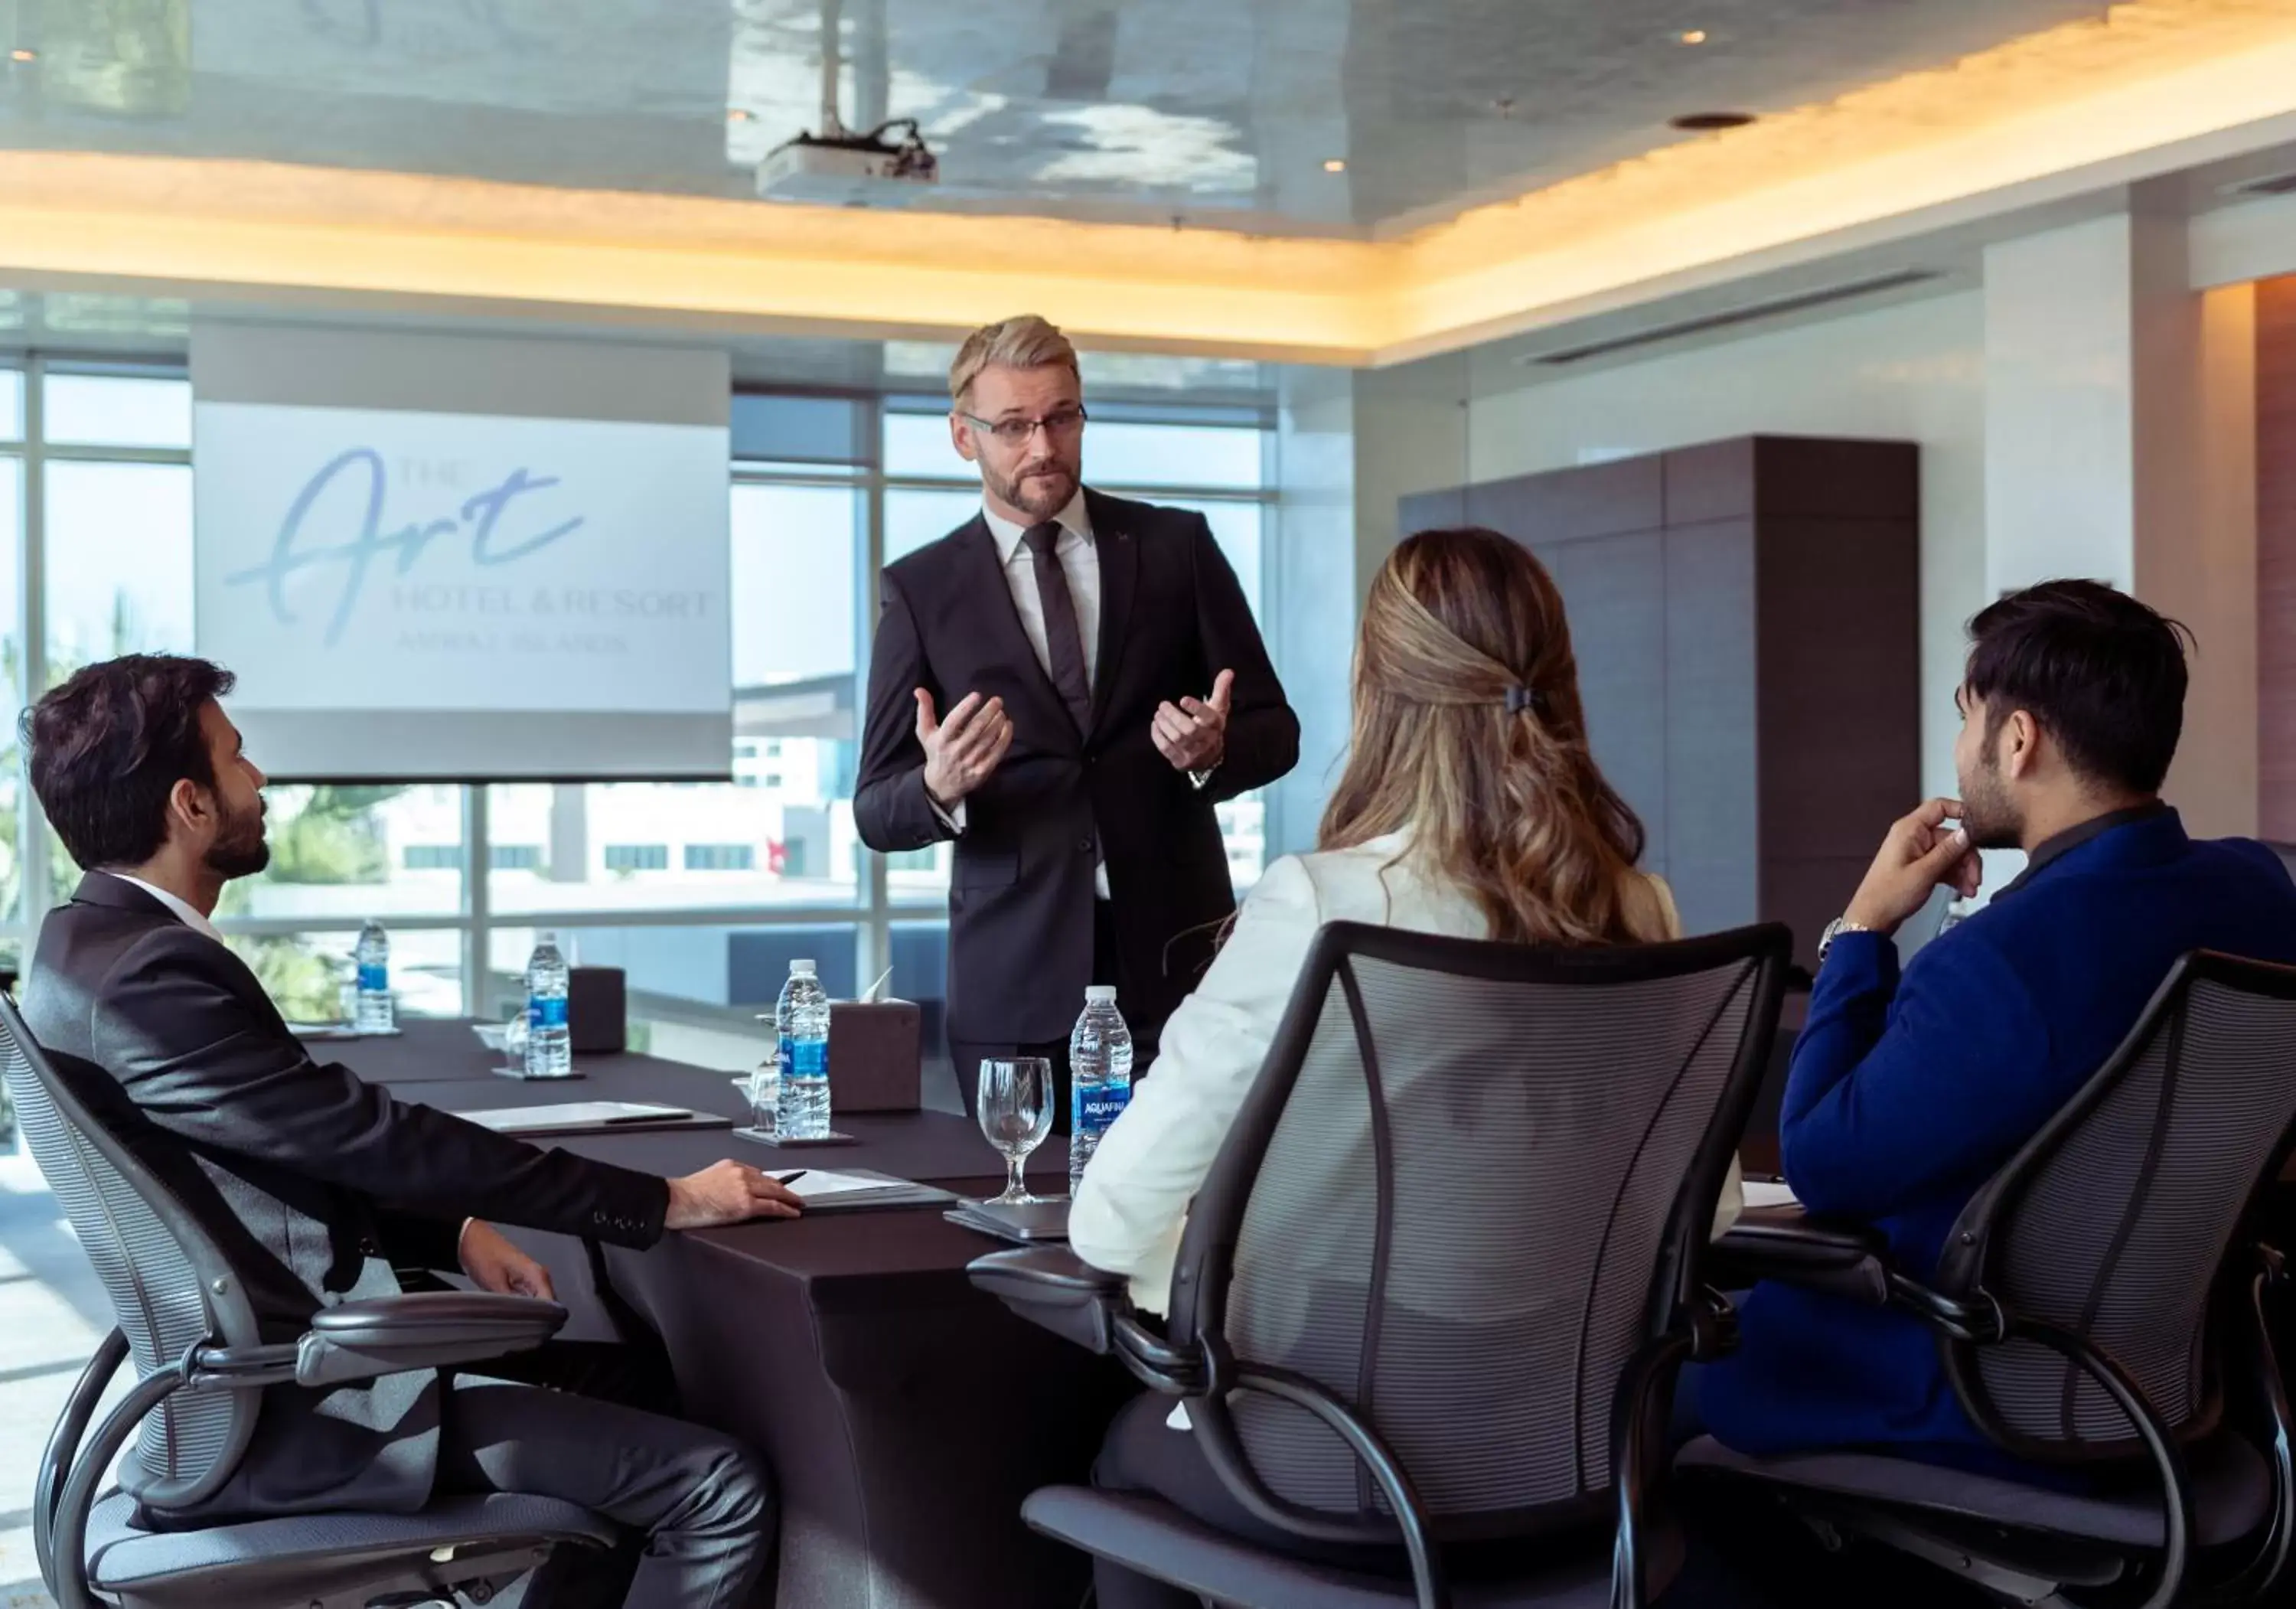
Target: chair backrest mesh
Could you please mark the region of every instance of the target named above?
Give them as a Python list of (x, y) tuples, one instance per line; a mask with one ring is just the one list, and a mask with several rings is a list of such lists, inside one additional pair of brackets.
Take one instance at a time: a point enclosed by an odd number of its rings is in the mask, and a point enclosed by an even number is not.
[[(1757, 964), (1740, 955), (1707, 971), (1636, 981), (1533, 982), (1469, 976), (1355, 954), (1332, 980), (1311, 1040), (1250, 1191), (1234, 1256), (1224, 1334), (1240, 1365), (1281, 1367), (1310, 1376), (1366, 1415), (1401, 1457), (1431, 1515), (1454, 1518), (1515, 1511), (1583, 1498), (1609, 1487), (1611, 1397), (1624, 1364), (1651, 1333), (1653, 1287), (1671, 1214), (1716, 1116), (1755, 1005)], [(1339, 1438), (1300, 1408), (1250, 1391), (1231, 1400), (1237, 1434), (1255, 1470), (1274, 1494), (1306, 1508), (1350, 1514), (1385, 1512), (1367, 1476)], [(1358, 1035), (1344, 987), (1350, 969), (1360, 990), (1371, 1056)]]
[[(1990, 1230), (1985, 1281), (2010, 1311), (2070, 1330), (2101, 1349), (2127, 1372), (2171, 1432), (2189, 1426), (2208, 1409), (2206, 1342), (2213, 1288), (2227, 1247), (2265, 1169), (2296, 1116), (2296, 1000), (2249, 991), (2202, 974), (2152, 1013), (2123, 1073), (2054, 1149), (2044, 1152)], [(2029, 1342), (1964, 1350), (1999, 1420), (2016, 1436), (2082, 1456), (2135, 1450), (2134, 1428), (2092, 1379), (2057, 1354)]]
[[(104, 1287), (140, 1378), (178, 1362), (188, 1347), (218, 1334), (197, 1266), (215, 1266), (215, 1255), (196, 1256), (155, 1209), (156, 1180), (132, 1181), (122, 1168), (135, 1166), (116, 1145), (100, 1146), (91, 1136), (95, 1120), (59, 1080), (55, 1069), (26, 1030), (12, 1005), (0, 999), (0, 1046), (7, 1086), (30, 1150)], [(251, 1408), (234, 1392), (176, 1393), (144, 1419), (135, 1452), (148, 1474), (171, 1490), (191, 1490), (209, 1482), (221, 1460), (236, 1458), (249, 1427), (240, 1421)]]

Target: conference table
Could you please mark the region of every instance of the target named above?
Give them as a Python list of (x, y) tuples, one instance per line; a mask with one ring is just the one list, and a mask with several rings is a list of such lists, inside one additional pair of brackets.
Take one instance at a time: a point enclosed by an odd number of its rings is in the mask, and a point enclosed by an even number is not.
[[(939, 1206), (841, 1212), (669, 1235), (646, 1252), (607, 1247), (603, 1261), (611, 1293), (602, 1299), (579, 1242), (512, 1229), (511, 1234), (546, 1264), (573, 1317), (567, 1336), (609, 1334), (615, 1297), (662, 1338), (689, 1417), (736, 1434), (765, 1455), (778, 1484), (781, 1538), (776, 1571), (754, 1604), (798, 1609), (1074, 1609), (1090, 1573), (1081, 1556), (1030, 1534), (1017, 1517), (1021, 1499), (1038, 1485), (1085, 1480), (1107, 1419), (1134, 1388), (1120, 1367), (1020, 1320), (968, 1283), (965, 1265), (1000, 1243), (944, 1221)], [(634, 1054), (577, 1056), (578, 1080), (530, 1082), (498, 1076), (468, 1022), (409, 1019), (399, 1036), (313, 1046), (405, 1099), (454, 1112), (602, 1099), (649, 1102), (748, 1121), (748, 1104), (729, 1074)], [(1003, 1162), (967, 1119), (924, 1111), (834, 1117), (854, 1145), (775, 1149), (736, 1138), (728, 1129), (630, 1131), (540, 1140), (628, 1167), (676, 1176), (734, 1155), (767, 1170), (867, 1169), (976, 1196), (1001, 1188)], [(1054, 1136), (1031, 1160), (1028, 1174), (1040, 1193), (1065, 1190), (1065, 1145)]]

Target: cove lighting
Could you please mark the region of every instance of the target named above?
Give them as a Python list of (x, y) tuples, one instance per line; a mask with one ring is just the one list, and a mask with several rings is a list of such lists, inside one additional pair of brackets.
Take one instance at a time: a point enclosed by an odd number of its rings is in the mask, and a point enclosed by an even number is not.
[(1630, 296), (1730, 275), (1767, 254), (1820, 253), (1850, 234), (1928, 229), (1944, 210), (1971, 220), (2020, 208), (2038, 185), (2084, 193), (2171, 171), (2200, 150), (2220, 156), (2281, 143), (2296, 118), (2296, 42), (2285, 0), (2123, 0), (2103, 13), (1800, 107), (1767, 107), (1753, 126), (1656, 144), (1648, 152), (1399, 234), (1294, 236), (944, 209), (892, 213), (697, 196), (608, 192), (234, 160), (0, 148), (0, 276), (135, 285), (143, 294), (224, 299), (290, 295), (341, 309), (434, 311), (443, 307), (701, 332), (944, 339), (1027, 305), (1095, 346), (1349, 365), (1396, 363), (1535, 329)]

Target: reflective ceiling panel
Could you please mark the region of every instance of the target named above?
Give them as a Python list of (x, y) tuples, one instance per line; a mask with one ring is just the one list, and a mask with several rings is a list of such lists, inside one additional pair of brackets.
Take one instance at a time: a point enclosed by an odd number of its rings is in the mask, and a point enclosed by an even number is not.
[(468, 176), (562, 187), (746, 197), (765, 152), (820, 121), (825, 30), (838, 39), (837, 103), (849, 126), (914, 117), (941, 159), (942, 185), (886, 193), (892, 204), (1090, 218), (1152, 220), (1283, 234), (1390, 234), (1621, 160), (1680, 138), (1668, 120), (1688, 112), (1780, 111), (1962, 56), (2054, 25), (2102, 15), (2099, 0), (0, 0), (0, 45), (30, 60), (0, 59), (0, 145), (259, 160)]

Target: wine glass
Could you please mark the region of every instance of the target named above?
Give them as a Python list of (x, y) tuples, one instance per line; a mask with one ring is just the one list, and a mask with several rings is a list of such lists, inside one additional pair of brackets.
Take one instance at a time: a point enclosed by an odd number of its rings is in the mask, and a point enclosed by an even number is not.
[(510, 1011), (503, 1023), (502, 1044), (505, 1070), (523, 1074), (526, 1065), (526, 1045), (528, 1035), (528, 1013), (522, 1006)]
[(1053, 1120), (1053, 1080), (1050, 1062), (1043, 1057), (1019, 1057), (1009, 1059), (983, 1059), (979, 1069), (977, 1118), (985, 1137), (1004, 1156), (1008, 1169), (1006, 1189), (987, 1204), (1030, 1204), (1038, 1200), (1027, 1190), (1022, 1172), (1027, 1157), (1047, 1137)]

